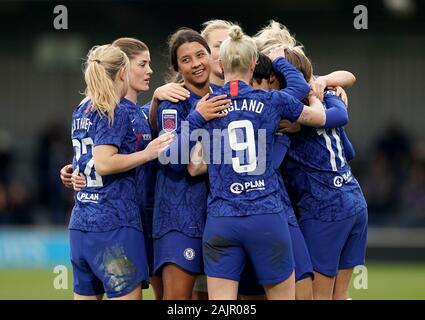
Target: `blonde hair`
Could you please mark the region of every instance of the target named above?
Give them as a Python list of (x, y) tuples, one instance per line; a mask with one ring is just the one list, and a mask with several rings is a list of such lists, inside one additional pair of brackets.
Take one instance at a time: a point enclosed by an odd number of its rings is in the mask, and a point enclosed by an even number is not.
[[(294, 48), (297, 44), (296, 39), (291, 35), (289, 31), (285, 26), (274, 20), (270, 20), (269, 24), (258, 32), (253, 38), (256, 44), (259, 51), (263, 52), (272, 48), (276, 46), (284, 46), (290, 48)], [(301, 49), (302, 47), (301, 43), (298, 45)]]
[(222, 60), (224, 72), (233, 71), (246, 72), (253, 60), (257, 61), (258, 57), (258, 53), (257, 48), (253, 39), (243, 33), (242, 29), (238, 26), (232, 26), (229, 31), (229, 37), (222, 44), (220, 48), (220, 59)]
[(227, 21), (218, 19), (213, 19), (215, 20), (210, 20), (202, 24), (203, 28), (201, 32), (202, 37), (204, 37), (208, 43), (209, 39), (208, 38), (211, 33), (212, 32), (216, 30), (228, 30), (237, 24)]
[(103, 116), (108, 116), (110, 123), (113, 123), (114, 117), (114, 110), (121, 97), (118, 94), (115, 82), (116, 77), (119, 71), (123, 68), (127, 71), (129, 66), (129, 60), (125, 53), (119, 48), (117, 46), (109, 45), (104, 45), (100, 46), (95, 46), (89, 51), (85, 65), (84, 75), (86, 86), (85, 95), (91, 99), (92, 103), (91, 110), (96, 110)]
[(296, 46), (298, 47), (291, 48), (287, 48), (285, 51), (285, 56), (286, 60), (303, 73), (303, 75), (306, 81), (309, 82), (313, 76), (313, 68), (312, 64), (310, 60), (305, 54), (303, 50), (300, 47)]
[(118, 47), (127, 55), (130, 60), (134, 59), (135, 57), (136, 56), (142, 52), (147, 51), (149, 50), (146, 44), (139, 40), (134, 38), (126, 37), (122, 37), (124, 38), (118, 38), (111, 44)]

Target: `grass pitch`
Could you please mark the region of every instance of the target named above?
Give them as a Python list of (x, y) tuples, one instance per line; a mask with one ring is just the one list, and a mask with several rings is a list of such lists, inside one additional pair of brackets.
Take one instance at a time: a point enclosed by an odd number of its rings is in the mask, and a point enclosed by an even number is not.
[[(368, 300), (401, 299), (414, 299), (425, 300), (425, 263), (407, 263), (371, 262), (367, 264), (367, 289), (355, 289), (354, 285), (356, 276), (361, 274), (354, 274), (350, 292), (351, 297), (355, 300), (361, 299)], [(52, 270), (46, 269), (0, 269), (0, 300), (20, 299), (25, 300), (31, 299), (44, 300), (72, 299), (72, 272), (70, 266), (68, 269), (68, 289), (54, 289), (54, 281), (57, 276)], [(153, 299), (153, 294), (151, 290), (144, 290), (144, 299), (148, 300)]]

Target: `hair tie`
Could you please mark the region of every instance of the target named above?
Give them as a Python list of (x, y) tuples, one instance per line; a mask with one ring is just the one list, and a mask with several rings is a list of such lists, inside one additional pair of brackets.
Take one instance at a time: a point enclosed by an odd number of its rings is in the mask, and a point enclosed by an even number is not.
[(101, 61), (98, 59), (91, 59), (90, 62), (96, 62), (100, 64), (101, 64)]

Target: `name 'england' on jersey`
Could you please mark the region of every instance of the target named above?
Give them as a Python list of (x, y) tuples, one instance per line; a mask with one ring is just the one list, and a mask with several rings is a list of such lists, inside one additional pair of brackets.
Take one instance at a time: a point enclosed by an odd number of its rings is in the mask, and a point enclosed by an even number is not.
[[(359, 184), (352, 174), (351, 169), (346, 158), (341, 138), (342, 128), (319, 129), (303, 127), (299, 133), (289, 135), (291, 140), (291, 146), (287, 154), (282, 170), (284, 181), (303, 220), (313, 217), (326, 221), (341, 220), (362, 211), (367, 206)], [(324, 104), (326, 109), (330, 103), (330, 99), (337, 98), (325, 95)]]
[(74, 194), (75, 204), (72, 213), (69, 228), (79, 230), (93, 232), (103, 232), (112, 230), (123, 226), (136, 228), (142, 230), (139, 208), (137, 203), (136, 192), (135, 170), (113, 175), (101, 176), (96, 172), (94, 165), (93, 148), (98, 145), (113, 145), (117, 147), (120, 154), (128, 154), (134, 152), (136, 138), (134, 134), (129, 115), (129, 109), (119, 104), (114, 111), (114, 120), (111, 125), (107, 116), (101, 116), (97, 111), (91, 110), (91, 101), (86, 99), (75, 110), (72, 117), (72, 143), (74, 148), (73, 169), (80, 173), (83, 173), (86, 179), (86, 186)]
[(209, 150), (208, 169), (210, 186), (207, 213), (214, 216), (240, 216), (277, 213), (283, 210), (278, 174), (272, 164), (272, 155), (276, 129), (281, 118), (285, 118), (295, 122), (302, 112), (304, 104), (282, 91), (275, 91), (255, 90), (242, 81), (229, 81), (222, 89), (215, 91), (214, 95), (227, 94), (231, 101), (231, 107), (224, 111), (228, 116), (213, 120), (205, 124), (204, 129), (208, 130), (210, 139), (208, 145), (204, 140), (203, 145), (205, 149)]

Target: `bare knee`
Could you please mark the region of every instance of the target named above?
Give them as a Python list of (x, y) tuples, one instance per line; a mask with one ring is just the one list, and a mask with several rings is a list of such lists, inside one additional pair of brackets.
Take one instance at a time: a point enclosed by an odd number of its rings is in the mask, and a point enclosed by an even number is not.
[(335, 277), (330, 277), (317, 272), (315, 272), (313, 283), (313, 296), (315, 300), (332, 300), (333, 296)]
[(303, 279), (296, 282), (295, 289), (295, 299), (298, 300), (313, 300), (313, 288), (312, 279), (313, 278), (309, 277)]
[(162, 271), (163, 289), (164, 294), (163, 295), (163, 300), (191, 300), (192, 296), (192, 292), (196, 276), (196, 275), (185, 270), (174, 264), (169, 264), (164, 267)]
[(338, 271), (338, 274), (336, 278), (333, 293), (333, 299), (336, 300), (345, 300), (349, 299), (349, 287), (352, 275), (352, 273), (353, 269), (351, 268), (349, 269), (342, 269)]

